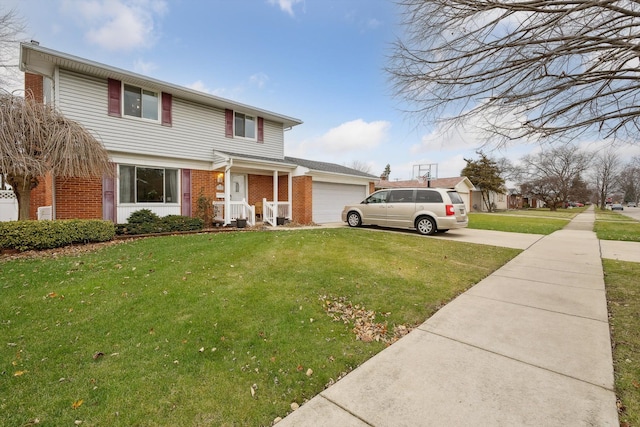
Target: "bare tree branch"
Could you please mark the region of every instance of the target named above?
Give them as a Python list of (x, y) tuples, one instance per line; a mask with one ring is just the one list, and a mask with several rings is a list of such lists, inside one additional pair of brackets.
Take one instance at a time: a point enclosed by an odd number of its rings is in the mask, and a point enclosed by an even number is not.
[(450, 124), (470, 119), (481, 124), (482, 129), (499, 137), (502, 144), (514, 139), (564, 138), (570, 139), (585, 132), (596, 132), (605, 137), (614, 137), (636, 143), (640, 120), (640, 3), (632, 0), (558, 0), (554, 1), (498, 0), (396, 0), (401, 9), (405, 36), (397, 40), (387, 68), (398, 97), (408, 102), (411, 112), (426, 123), (445, 120)]
[(18, 58), (19, 36), (25, 31), (25, 25), (23, 21), (13, 9), (7, 12), (0, 12), (0, 87), (5, 89), (15, 84), (19, 79), (21, 74), (18, 65)]

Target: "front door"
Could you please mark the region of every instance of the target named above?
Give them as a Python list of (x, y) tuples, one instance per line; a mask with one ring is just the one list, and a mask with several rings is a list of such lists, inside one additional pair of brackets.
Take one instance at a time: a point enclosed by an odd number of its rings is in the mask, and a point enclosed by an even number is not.
[(246, 200), (247, 196), (246, 195), (246, 175), (232, 174), (231, 177), (230, 200), (236, 202), (234, 201), (239, 201)]

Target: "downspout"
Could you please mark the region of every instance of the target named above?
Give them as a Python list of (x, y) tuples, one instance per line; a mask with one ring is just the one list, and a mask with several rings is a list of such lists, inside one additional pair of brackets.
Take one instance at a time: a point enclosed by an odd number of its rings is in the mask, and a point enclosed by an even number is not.
[(56, 202), (56, 180), (55, 175), (54, 177), (52, 173), (52, 212), (51, 219), (53, 220), (57, 219), (56, 208), (57, 203)]
[(233, 165), (233, 159), (229, 157), (228, 163), (225, 169), (225, 181), (224, 216), (224, 225), (228, 225), (231, 223), (230, 218), (230, 203), (229, 205), (231, 194), (230, 189), (231, 189), (230, 185), (231, 181), (230, 176), (230, 171)]

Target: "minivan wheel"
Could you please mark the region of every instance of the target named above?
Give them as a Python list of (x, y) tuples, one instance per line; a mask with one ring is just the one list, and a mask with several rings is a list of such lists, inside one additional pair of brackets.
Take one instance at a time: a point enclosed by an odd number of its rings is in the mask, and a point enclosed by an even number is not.
[(416, 228), (420, 234), (425, 235), (431, 235), (435, 234), (436, 230), (437, 230), (435, 222), (431, 218), (427, 217), (420, 217), (416, 222)]
[(361, 225), (361, 219), (360, 215), (356, 212), (349, 212), (347, 216), (347, 222), (350, 227), (357, 227)]

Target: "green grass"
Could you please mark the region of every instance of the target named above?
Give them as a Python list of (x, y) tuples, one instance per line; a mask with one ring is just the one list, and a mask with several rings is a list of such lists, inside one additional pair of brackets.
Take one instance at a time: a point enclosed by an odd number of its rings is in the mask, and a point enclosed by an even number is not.
[(555, 211), (552, 211), (548, 208), (525, 209), (515, 210), (511, 210), (495, 213), (502, 215), (508, 215), (526, 217), (538, 217), (557, 218), (570, 219), (574, 218), (578, 214), (584, 212), (588, 207), (581, 207), (579, 208), (563, 209), (559, 209)]
[(640, 263), (635, 263), (604, 259), (603, 263), (612, 337), (612, 341), (614, 345), (613, 354), (616, 395), (621, 403), (619, 414), (621, 425), (630, 426), (640, 426), (640, 319), (637, 315), (640, 311), (640, 290), (638, 286), (640, 275)]
[(594, 228), (598, 238), (602, 240), (610, 240), (627, 241), (640, 242), (640, 222), (616, 212), (605, 210), (596, 209), (596, 222)]
[(540, 217), (534, 217), (497, 213), (469, 213), (469, 223), (468, 227), (474, 229), (480, 229), (533, 234), (541, 234), (546, 235), (561, 229), (568, 224), (569, 220), (567, 219)]
[(179, 426), (206, 425), (270, 425), (273, 419), (288, 413), (291, 402), (302, 403), (385, 347), (385, 343), (356, 341), (352, 325), (333, 321), (324, 310), (324, 300), (339, 297), (377, 312), (376, 321), (393, 325), (419, 325), (445, 303), (495, 270), (517, 254), (517, 250), (429, 239), (400, 233), (345, 229), (207, 234), (151, 238), (128, 242), (83, 255), (52, 258), (20, 259), (0, 263), (0, 426), (20, 426), (37, 421), (44, 426), (73, 425), (77, 419), (85, 426), (103, 425), (116, 426), (147, 425)]

